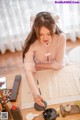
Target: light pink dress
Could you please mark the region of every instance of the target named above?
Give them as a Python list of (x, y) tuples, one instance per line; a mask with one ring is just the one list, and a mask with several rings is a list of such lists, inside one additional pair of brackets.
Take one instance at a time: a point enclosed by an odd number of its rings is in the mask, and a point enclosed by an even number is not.
[(25, 55), (24, 64), (25, 69), (30, 71), (34, 72), (36, 71), (35, 64), (38, 63), (51, 63), (53, 69), (58, 69), (64, 66), (65, 64), (64, 59), (66, 48), (66, 37), (64, 33), (62, 33), (59, 35), (55, 34), (54, 37), (54, 38), (51, 43), (51, 44), (47, 46), (48, 45), (43, 44), (38, 40), (35, 41), (30, 47), (28, 51)]

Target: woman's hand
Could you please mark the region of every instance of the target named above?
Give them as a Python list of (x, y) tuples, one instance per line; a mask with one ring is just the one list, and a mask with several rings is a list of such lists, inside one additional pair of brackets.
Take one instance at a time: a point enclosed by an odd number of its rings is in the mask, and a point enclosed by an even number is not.
[(36, 70), (42, 70), (47, 69), (51, 69), (51, 63), (37, 63), (35, 64)]
[(37, 63), (35, 65), (37, 72), (39, 70), (43, 70), (43, 68), (39, 65), (41, 64)]
[(36, 103), (41, 106), (44, 106), (43, 102), (44, 100), (42, 96), (38, 95), (37, 95), (33, 97), (35, 98), (34, 99), (35, 103)]

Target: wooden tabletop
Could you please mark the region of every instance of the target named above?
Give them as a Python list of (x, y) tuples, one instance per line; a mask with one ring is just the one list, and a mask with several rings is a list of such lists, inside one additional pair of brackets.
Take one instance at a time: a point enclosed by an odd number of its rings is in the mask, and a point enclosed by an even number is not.
[[(31, 113), (36, 114), (40, 114), (41, 115), (43, 111), (39, 112), (37, 111), (33, 108), (31, 109), (27, 109), (21, 110), (23, 116), (23, 120), (27, 120), (26, 117), (27, 114)], [(71, 115), (65, 116), (67, 117), (62, 117), (60, 113), (60, 117), (59, 118), (58, 116), (56, 120), (80, 120), (80, 114)], [(60, 105), (50, 105), (52, 106), (48, 106), (48, 108), (53, 108), (57, 110), (58, 107), (59, 109)], [(37, 118), (33, 120), (44, 120), (43, 117), (35, 117)], [(69, 104), (72, 105), (75, 103), (73, 102), (69, 103), (63, 103), (63, 105)]]
[[(19, 89), (18, 96), (17, 97), (17, 101), (16, 102), (12, 102), (10, 103), (11, 105), (9, 106), (15, 105), (19, 107), (20, 107), (22, 113), (23, 119), (23, 120), (27, 120), (26, 117), (26, 115), (30, 113), (34, 114), (38, 114), (36, 113), (41, 114), (42, 114), (43, 111), (39, 112), (34, 109), (35, 108), (26, 109), (22, 109), (21, 106), (21, 98), (22, 100), (21, 95), (21, 89)], [(60, 117), (57, 117), (57, 120), (80, 120), (80, 114), (70, 115), (67, 116), (63, 118), (60, 113)], [(13, 84), (13, 82), (15, 75), (11, 74), (10, 76), (10, 74), (5, 77), (9, 78), (7, 79), (7, 83), (9, 83), (9, 81), (10, 79), (10, 87), (9, 84), (8, 85), (7, 87), (10, 88), (12, 88), (11, 84)], [(47, 109), (48, 108), (53, 108), (57, 110), (57, 108), (59, 108), (61, 104), (54, 104), (52, 105), (48, 105)], [(68, 103), (62, 103), (62, 105), (68, 105), (66, 104), (74, 105), (75, 103), (76, 102), (72, 102)], [(38, 118), (40, 117), (38, 117), (34, 120), (40, 120), (38, 119), (43, 120), (44, 120), (43, 117)], [(12, 81), (12, 79), (13, 79), (13, 80)], [(20, 87), (21, 87), (21, 86), (20, 85)]]

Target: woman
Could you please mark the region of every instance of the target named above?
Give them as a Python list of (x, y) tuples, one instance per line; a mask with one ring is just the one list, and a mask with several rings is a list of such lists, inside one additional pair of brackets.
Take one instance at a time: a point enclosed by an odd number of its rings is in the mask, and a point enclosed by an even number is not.
[(23, 51), (23, 55), (24, 65), (26, 72), (28, 82), (34, 98), (34, 100), (38, 105), (43, 106), (44, 106), (43, 102), (44, 100), (43, 98), (39, 93), (35, 85), (34, 78), (34, 72), (36, 72), (36, 70), (49, 69), (54, 69), (56, 70), (61, 68), (65, 65), (64, 60), (65, 51), (66, 45), (66, 38), (64, 34), (58, 27), (55, 20), (53, 18), (49, 12), (41, 12), (36, 15), (34, 22), (32, 26), (31, 32), (29, 34), (25, 42), (25, 43)]

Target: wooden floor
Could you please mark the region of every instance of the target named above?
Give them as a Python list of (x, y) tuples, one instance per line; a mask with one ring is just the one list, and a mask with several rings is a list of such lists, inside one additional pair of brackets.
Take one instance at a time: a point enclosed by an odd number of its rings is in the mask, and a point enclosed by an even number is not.
[[(1, 53), (0, 56), (0, 76), (8, 76), (12, 74), (16, 74), (14, 75), (19, 74), (23, 74), (21, 73), (26, 72), (24, 70), (22, 58), (22, 52), (18, 52), (12, 53), (8, 51), (6, 53), (2, 55)], [(80, 114), (76, 115), (71, 115), (64, 118), (60, 117), (56, 120), (80, 120)], [(79, 45), (80, 45), (80, 40), (75, 41), (77, 42), (73, 42), (67, 41), (67, 50), (69, 50)], [(40, 113), (42, 112), (38, 112), (33, 109), (24, 109), (26, 110), (22, 110), (23, 118), (23, 120), (26, 120), (25, 117), (27, 113), (32, 113), (30, 112), (35, 113)], [(55, 105), (51, 106), (47, 106), (49, 107), (56, 108), (60, 106), (58, 105)], [(73, 104), (72, 102), (71, 104)], [(39, 120), (38, 118), (37, 120)]]
[[(0, 76), (1, 76), (12, 73), (16, 72), (14, 73), (19, 72), (17, 73), (21, 72), (20, 73), (24, 71), (22, 57), (22, 52), (18, 52), (12, 53), (8, 51), (4, 54), (1, 54), (0, 52)], [(67, 50), (69, 50), (79, 45), (80, 45), (80, 40), (78, 40), (75, 42), (67, 41)]]

